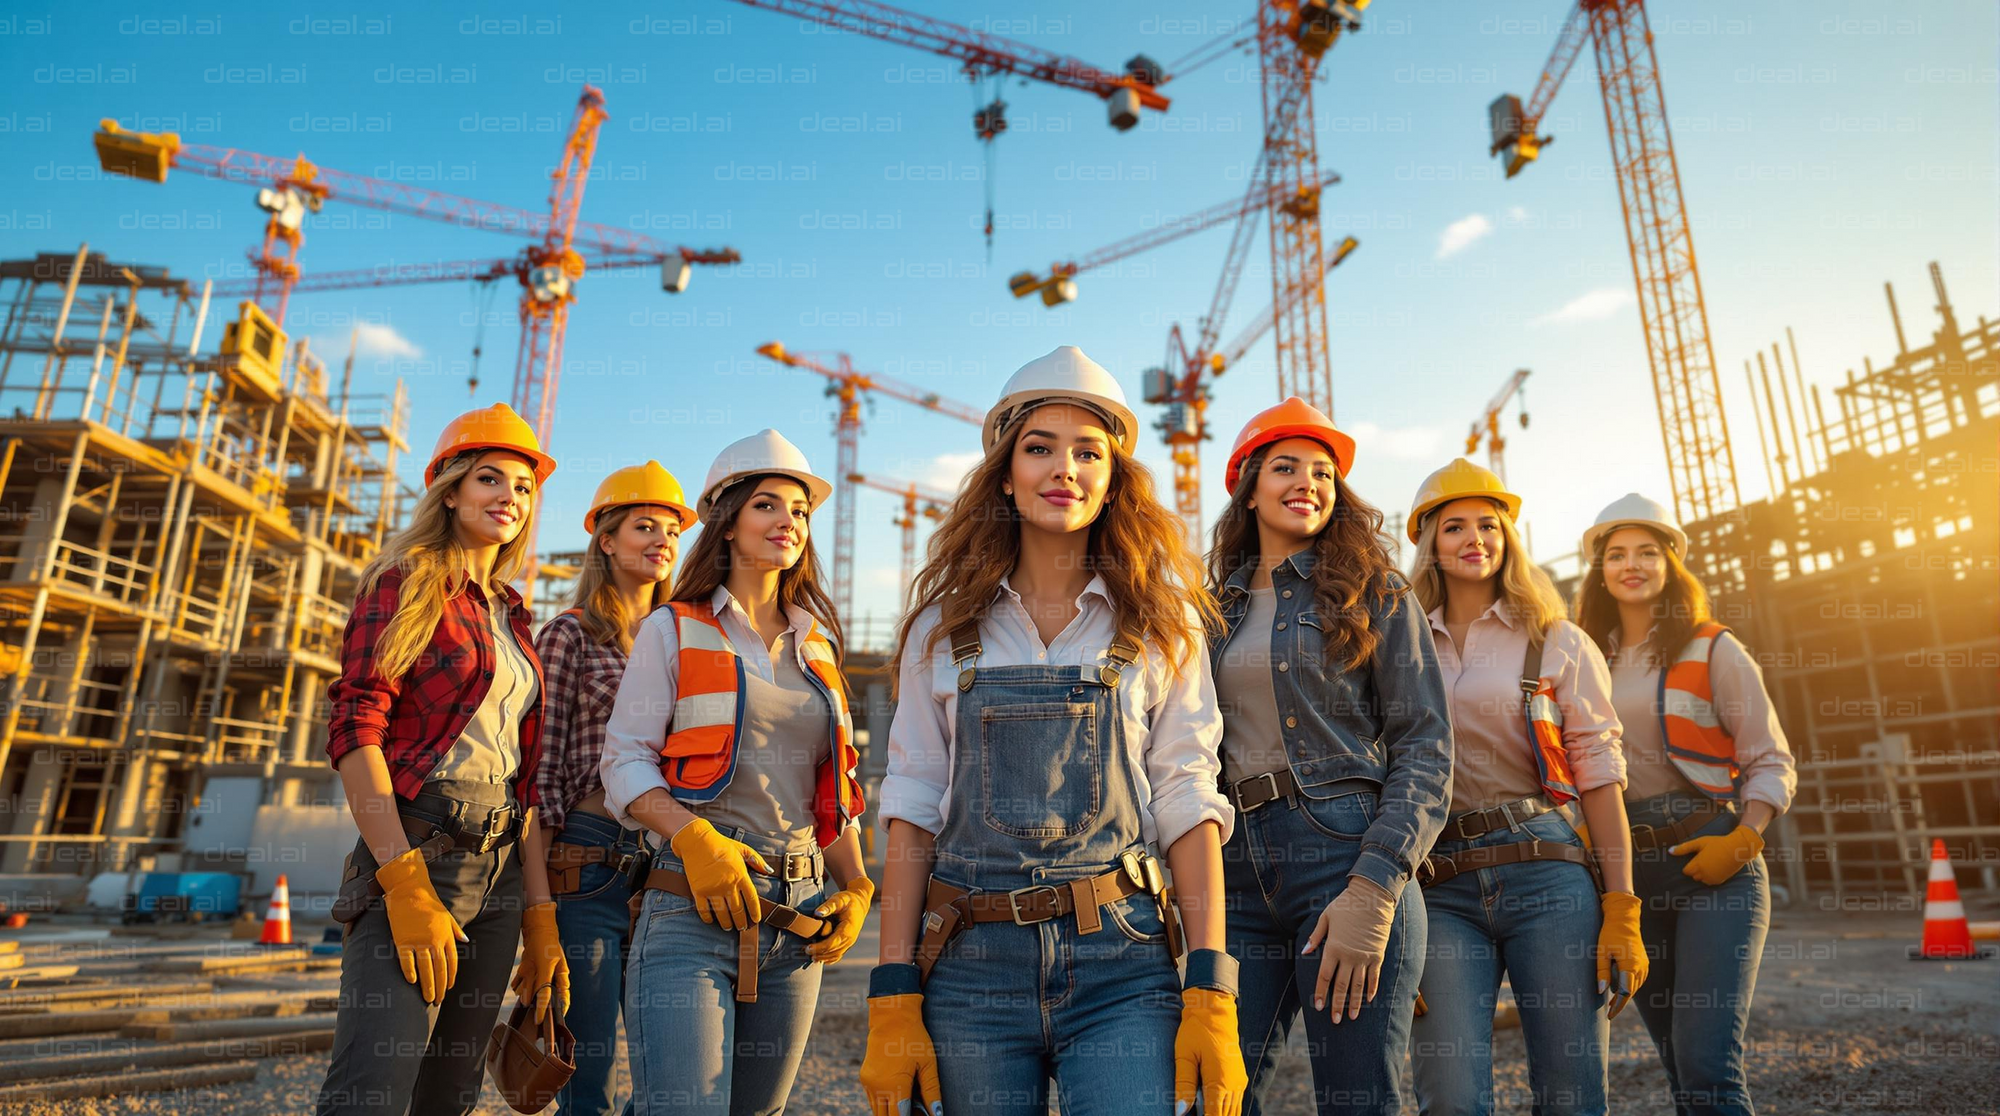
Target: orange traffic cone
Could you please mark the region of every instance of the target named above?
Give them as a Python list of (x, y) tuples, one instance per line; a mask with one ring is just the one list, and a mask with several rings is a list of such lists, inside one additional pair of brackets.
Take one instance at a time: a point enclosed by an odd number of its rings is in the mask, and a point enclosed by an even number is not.
[[(259, 943), (267, 945), (292, 945), (289, 905), (289, 893), (287, 876), (280, 874), (267, 910)], [(1961, 914), (1961, 929), (1963, 929), (1963, 919)]]
[(1957, 887), (1954, 873), (1943, 840), (1934, 838), (1929, 873), (1924, 927), (1920, 946), (1912, 955), (1918, 959), (1976, 959), (1982, 956), (1973, 944), (1968, 923)]

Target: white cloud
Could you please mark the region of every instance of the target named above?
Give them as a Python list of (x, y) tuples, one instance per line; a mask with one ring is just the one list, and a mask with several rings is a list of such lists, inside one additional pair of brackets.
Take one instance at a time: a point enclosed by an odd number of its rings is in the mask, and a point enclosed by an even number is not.
[(1600, 288), (1575, 298), (1556, 311), (1530, 320), (1529, 324), (1533, 326), (1602, 320), (1611, 317), (1633, 301), (1633, 293), (1627, 288)]
[[(389, 325), (363, 322), (355, 328), (353, 340), (356, 356), (363, 358), (397, 358), (412, 359), (421, 357), (423, 350)], [(312, 349), (330, 363), (345, 357), (348, 347), (348, 337), (331, 338), (324, 344), (315, 336)]]
[(1511, 207), (1508, 211), (1508, 216), (1510, 220), (1517, 222), (1524, 222), (1528, 219), (1529, 214), (1525, 207), (1516, 205)]
[(1474, 213), (1448, 225), (1441, 235), (1434, 259), (1442, 259), (1455, 254), (1492, 232), (1494, 226), (1484, 214)]
[(1437, 457), (1443, 434), (1438, 428), (1424, 426), (1396, 428), (1385, 428), (1371, 422), (1359, 422), (1351, 425), (1343, 425), (1342, 429), (1355, 439), (1358, 453), (1365, 451), (1369, 456), (1380, 455), (1396, 460), (1429, 461)]
[(984, 455), (980, 452), (969, 452), (942, 454), (934, 458), (920, 480), (921, 484), (955, 494), (966, 475), (979, 463)]

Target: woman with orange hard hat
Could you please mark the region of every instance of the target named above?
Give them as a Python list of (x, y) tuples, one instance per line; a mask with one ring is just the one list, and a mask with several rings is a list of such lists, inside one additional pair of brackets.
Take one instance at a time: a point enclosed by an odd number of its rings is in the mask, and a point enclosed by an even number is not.
[(613, 820), (599, 771), (607, 722), (640, 625), (671, 593), (673, 566), (682, 534), (697, 521), (678, 480), (655, 460), (615, 470), (600, 483), (582, 522), (589, 536), (570, 607), (543, 626), (536, 639), (548, 687), (538, 787), (551, 886), (557, 906), (557, 922), (573, 981), (573, 1005), (565, 1020), (575, 1039), (574, 1073), (555, 1100), (558, 1113), (606, 1116), (617, 1110), (610, 1094), (631, 925), (628, 903), (649, 861), (640, 831)]
[(1225, 474), (1230, 500), (1214, 529), (1207, 571), (1224, 620), (1210, 650), (1222, 717), (1223, 787), (1237, 814), (1237, 828), (1223, 850), (1229, 952), (1241, 963), (1240, 1031), (1253, 1111), (1273, 1077), (1276, 1056), (1303, 1008), (1318, 1113), (1398, 1113), (1402, 1072), (1426, 941), (1425, 905), (1414, 879), (1442, 823), (1452, 760), (1450, 727), (1429, 628), (1384, 545), (1381, 513), (1346, 484), (1355, 445), (1324, 413), (1294, 396), (1252, 418), (1236, 439)]
[(349, 859), (334, 917), (346, 924), (333, 1054), (318, 1100), (318, 1113), (470, 1113), (480, 1097), (483, 1058), (518, 945), (524, 946), (512, 989), (542, 1016), (567, 1004), (568, 976), (546, 875), (542, 833), (534, 823), (543, 710), (541, 666), (530, 640), (530, 613), (510, 583), (526, 565), (539, 489), (555, 468), (528, 424), (503, 403), (462, 415), (445, 427), (424, 473), (426, 487), (407, 526), (366, 565), (343, 637), (340, 678), (329, 688), (328, 752), (361, 835)]

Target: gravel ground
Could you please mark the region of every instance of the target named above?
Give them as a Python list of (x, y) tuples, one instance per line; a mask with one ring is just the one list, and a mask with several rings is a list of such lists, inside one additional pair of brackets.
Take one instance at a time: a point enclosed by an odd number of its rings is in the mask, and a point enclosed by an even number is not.
[[(2000, 962), (1914, 962), (1905, 958), (1915, 909), (1873, 914), (1780, 911), (1767, 946), (1751, 1025), (1750, 1074), (1754, 1096), (1766, 1112), (1963, 1116), (2000, 1113)], [(856, 1077), (865, 1046), (865, 980), (875, 949), (872, 927), (848, 958), (826, 975), (811, 1045), (788, 1111), (806, 1115), (865, 1112)], [(207, 1089), (96, 1100), (0, 1107), (5, 1116), (79, 1116), (200, 1113), (204, 1116), (267, 1116), (310, 1112), (327, 1062), (323, 1053), (264, 1062), (256, 1081)], [(1613, 1022), (1613, 1111), (1643, 1116), (1672, 1116), (1664, 1075), (1634, 1011)], [(1496, 1100), (1499, 1113), (1528, 1112), (1527, 1077), (1519, 1030), (1508, 1030), (1496, 1037)], [(1265, 1107), (1271, 1113), (1310, 1113), (1310, 1072), (1296, 1033)], [(327, 984), (324, 974), (264, 978), (261, 984), (274, 990)], [(489, 1085), (477, 1111), (482, 1116), (501, 1116), (511, 1111)], [(618, 1088), (627, 1088), (621, 1059)]]

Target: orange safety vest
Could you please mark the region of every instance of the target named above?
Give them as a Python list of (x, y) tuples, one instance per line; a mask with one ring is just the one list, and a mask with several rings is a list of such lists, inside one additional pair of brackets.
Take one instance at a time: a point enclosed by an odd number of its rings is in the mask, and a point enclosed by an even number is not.
[(1736, 802), (1740, 773), (1733, 740), (1721, 724), (1713, 700), (1710, 666), (1716, 640), (1730, 629), (1719, 623), (1710, 620), (1696, 626), (1694, 633), (1672, 663), (1662, 670), (1657, 704), (1668, 758), (1690, 784), (1714, 800)]
[[(676, 701), (661, 749), (661, 771), (676, 799), (690, 803), (709, 802), (721, 794), (734, 776), (743, 712), (744, 671), (709, 603), (671, 602), (679, 643)], [(829, 846), (864, 808), (856, 773), (859, 756), (851, 741), (851, 723), (831, 643), (815, 623), (797, 646), (806, 674), (830, 705), (832, 746), (827, 760), (819, 764), (814, 805), (815, 837), (821, 847)]]
[(1562, 733), (1563, 721), (1551, 680), (1540, 676), (1541, 652), (1546, 646), (1547, 634), (1545, 630), (1543, 644), (1531, 644), (1524, 666), (1520, 685), (1525, 697), (1525, 710), (1530, 738), (1544, 791), (1560, 806), (1580, 797), (1569, 767)]

